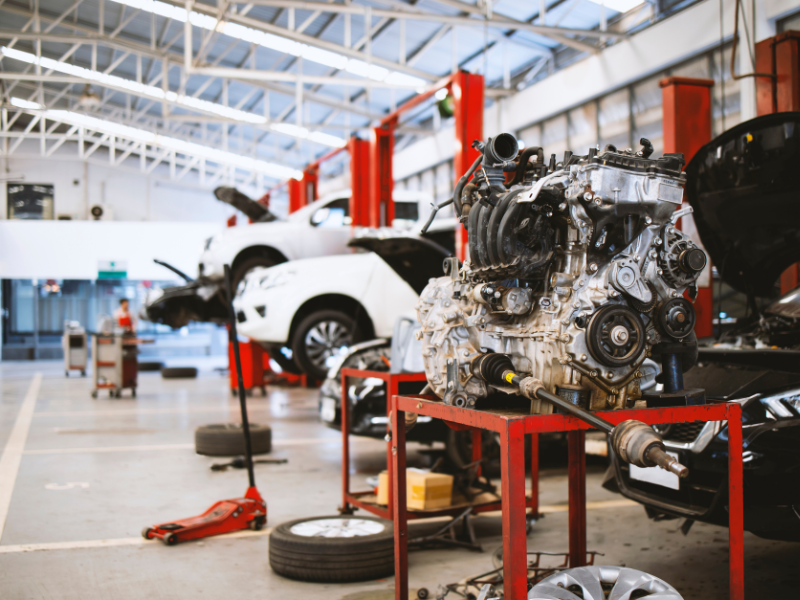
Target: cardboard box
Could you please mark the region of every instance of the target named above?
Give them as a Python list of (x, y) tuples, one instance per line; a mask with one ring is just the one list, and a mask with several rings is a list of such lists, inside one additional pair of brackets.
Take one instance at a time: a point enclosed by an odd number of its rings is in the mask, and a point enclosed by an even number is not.
[(384, 506), (388, 505), (388, 490), (389, 484), (387, 471), (382, 471), (379, 475), (379, 484), (377, 490), (377, 503)]
[[(407, 469), (407, 505), (408, 509), (425, 510), (449, 507), (452, 503), (453, 477), (450, 475), (420, 471), (415, 469)], [(387, 470), (379, 473), (379, 482), (377, 494), (377, 501), (379, 505), (388, 505), (388, 490), (389, 484)]]
[(425, 510), (449, 507), (452, 502), (453, 476), (445, 474), (425, 472), (407, 469), (407, 505), (409, 509)]

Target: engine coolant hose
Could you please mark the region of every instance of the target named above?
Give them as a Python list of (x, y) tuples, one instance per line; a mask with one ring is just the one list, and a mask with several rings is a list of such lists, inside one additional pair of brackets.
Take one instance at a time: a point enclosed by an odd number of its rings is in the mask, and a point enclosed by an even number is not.
[(451, 204), (455, 205), (457, 215), (460, 219), (463, 211), (460, 199), (463, 189), (469, 179), (474, 173), (483, 159), (483, 155), (479, 155), (471, 166), (467, 173), (460, 178), (455, 187), (453, 197), (445, 201), (438, 205), (432, 204), (432, 211), (427, 221), (421, 230), (422, 235), (426, 233), (433, 222), (439, 210)]
[(481, 163), (483, 159), (483, 155), (481, 153), (475, 160), (468, 170), (458, 181), (454, 190), (453, 199), (458, 217), (461, 217), (462, 213), (461, 196), (463, 189), (469, 179)]
[(473, 375), (491, 384), (516, 387), (522, 395), (530, 399), (537, 399), (546, 401), (589, 424), (593, 427), (609, 434), (612, 447), (618, 456), (624, 461), (643, 468), (658, 466), (682, 478), (688, 477), (688, 469), (667, 453), (661, 437), (657, 432), (643, 422), (632, 420), (625, 421), (616, 426), (597, 415), (558, 396), (547, 391), (541, 381), (533, 377), (524, 377), (517, 374), (509, 357), (498, 353), (487, 353), (479, 356), (473, 360), (471, 368)]
[(520, 155), (519, 162), (513, 179), (508, 185), (509, 188), (523, 181), (528, 162), (531, 156), (536, 155), (538, 159), (538, 163), (541, 165), (544, 159), (543, 148), (541, 147), (532, 146), (524, 149)]

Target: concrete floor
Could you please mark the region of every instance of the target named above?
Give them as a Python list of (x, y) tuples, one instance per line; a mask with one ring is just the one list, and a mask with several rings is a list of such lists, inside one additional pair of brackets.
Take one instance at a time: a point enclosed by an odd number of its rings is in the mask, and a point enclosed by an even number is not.
[[(243, 471), (210, 472), (212, 460), (193, 453), (193, 430), (200, 424), (238, 420), (238, 406), (232, 402), (226, 380), (206, 362), (198, 380), (162, 380), (158, 373), (141, 373), (138, 399), (91, 399), (89, 379), (65, 378), (59, 361), (33, 363), (0, 363), (0, 447), (10, 454), (0, 463), (0, 498), (11, 495), (7, 512), (0, 501), (0, 522), (6, 521), (0, 544), (0, 598), (7, 600), (46, 600), (243, 598), (249, 596), (286, 600), (380, 600), (393, 598), (393, 580), (346, 585), (323, 585), (294, 582), (272, 574), (267, 561), (268, 531), (236, 534), (170, 547), (139, 537), (143, 526), (201, 512), (216, 500), (242, 495), (247, 485)], [(656, 574), (675, 586), (687, 600), (721, 600), (727, 597), (727, 530), (697, 523), (686, 538), (678, 530), (679, 522), (649, 522), (642, 508), (600, 488), (602, 468), (589, 469), (589, 549), (604, 553), (600, 563), (629, 565)], [(336, 433), (318, 422), (316, 392), (273, 388), (267, 398), (251, 398), (249, 405), (253, 421), (269, 423), (273, 427), (274, 456), (289, 458), (288, 464), (257, 466), (258, 486), (269, 505), (269, 525), (300, 517), (334, 514), (340, 500), (340, 445)], [(418, 551), (410, 555), (411, 587), (436, 587), (491, 569), (491, 552), (502, 542), (499, 516), (483, 516), (474, 520), (486, 553), (457, 549)], [(746, 534), (748, 598), (800, 598), (800, 545), (766, 541)], [(559, 552), (567, 550), (566, 469), (556, 467), (542, 472), (541, 502), (548, 514), (533, 527), (528, 549)], [(352, 446), (352, 468), (355, 488), (383, 467), (383, 443), (356, 438)], [(37, 373), (43, 373), (16, 475), (13, 468), (13, 441), (6, 447), (12, 430)], [(420, 462), (422, 456), (414, 450), (409, 457)]]

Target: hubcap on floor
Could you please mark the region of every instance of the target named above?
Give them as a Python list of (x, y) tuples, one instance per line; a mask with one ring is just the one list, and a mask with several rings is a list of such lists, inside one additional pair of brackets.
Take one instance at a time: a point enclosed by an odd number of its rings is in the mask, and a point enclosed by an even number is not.
[(682, 596), (671, 586), (657, 577), (635, 569), (615, 566), (588, 566), (564, 570), (546, 578), (532, 588), (527, 597), (539, 600), (603, 600), (620, 598), (643, 599), (651, 597), (661, 600), (683, 600)]

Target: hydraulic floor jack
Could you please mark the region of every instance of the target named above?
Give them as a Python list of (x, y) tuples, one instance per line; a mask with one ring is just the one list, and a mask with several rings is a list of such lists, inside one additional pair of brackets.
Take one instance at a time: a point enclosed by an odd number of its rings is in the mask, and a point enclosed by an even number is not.
[(230, 339), (234, 349), (235, 365), (238, 381), (238, 388), (245, 445), (245, 459), (248, 472), (249, 485), (244, 497), (216, 502), (201, 515), (172, 521), (145, 528), (142, 533), (145, 539), (159, 538), (167, 545), (173, 545), (180, 542), (246, 529), (259, 530), (267, 523), (267, 507), (255, 485), (252, 450), (246, 402), (246, 395), (243, 383), (242, 371), (237, 334), (235, 312), (233, 308), (230, 267), (225, 265), (225, 280), (230, 309)]

